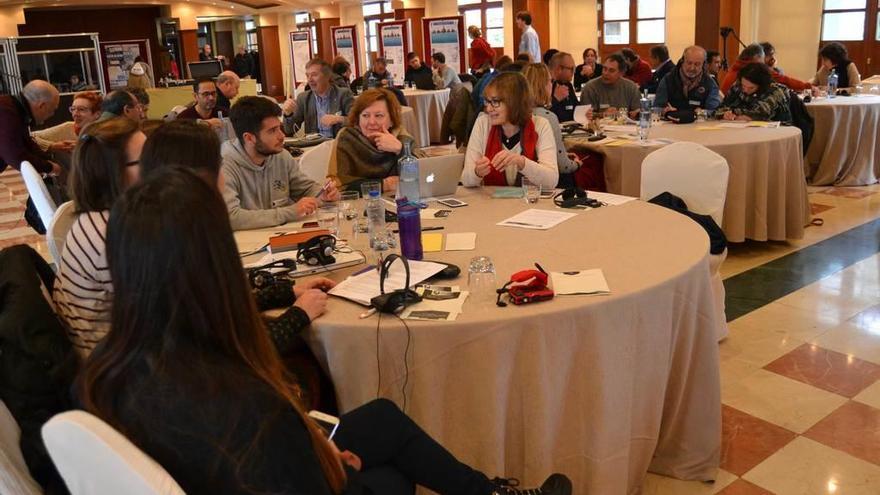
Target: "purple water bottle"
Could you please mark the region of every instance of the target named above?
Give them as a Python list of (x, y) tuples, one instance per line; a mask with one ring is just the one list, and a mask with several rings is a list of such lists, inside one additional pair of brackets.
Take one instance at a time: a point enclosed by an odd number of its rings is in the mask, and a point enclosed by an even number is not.
[(405, 197), (397, 199), (397, 213), (401, 252), (404, 257), (410, 260), (423, 260), (423, 249), (421, 236), (420, 209), (418, 205), (407, 201)]

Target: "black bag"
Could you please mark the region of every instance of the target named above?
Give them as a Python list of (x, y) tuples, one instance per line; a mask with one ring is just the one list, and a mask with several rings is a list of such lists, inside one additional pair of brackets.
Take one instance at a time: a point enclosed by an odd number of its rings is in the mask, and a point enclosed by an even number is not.
[(727, 245), (726, 237), (724, 233), (711, 216), (690, 212), (684, 200), (668, 192), (664, 192), (650, 199), (649, 202), (658, 205), (671, 209), (689, 217), (700, 225), (706, 232), (710, 241), (710, 254), (720, 254), (726, 249)]
[(813, 117), (809, 114), (805, 105), (796, 92), (789, 90), (789, 108), (792, 119), (792, 124), (800, 129), (802, 133), (802, 140), (803, 154), (806, 155), (808, 148), (813, 136), (815, 123)]
[[(57, 206), (67, 201), (68, 197), (65, 188), (61, 185), (61, 181), (57, 177), (51, 176), (44, 176), (43, 180), (51, 198)], [(26, 208), (24, 217), (28, 225), (32, 227), (38, 234), (45, 235), (47, 231), (48, 226), (43, 224), (35, 205), (30, 197), (29, 197), (26, 203)]]

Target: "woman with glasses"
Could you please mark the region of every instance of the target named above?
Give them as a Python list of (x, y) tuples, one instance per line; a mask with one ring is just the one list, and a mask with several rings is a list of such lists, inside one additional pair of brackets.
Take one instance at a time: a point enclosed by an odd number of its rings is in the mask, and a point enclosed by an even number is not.
[(85, 126), (95, 121), (100, 117), (102, 110), (102, 97), (100, 93), (91, 91), (86, 91), (75, 94), (69, 110), (72, 117), (71, 121), (64, 122), (55, 126), (31, 133), (35, 140), (42, 149), (52, 152), (63, 152), (68, 153), (72, 151), (76, 143), (77, 138)]
[(117, 117), (92, 123), (80, 135), (74, 152), (68, 191), (74, 203), (75, 220), (66, 237), (63, 253), (57, 267), (57, 276), (52, 295), (58, 315), (66, 325), (72, 343), (82, 357), (86, 357), (108, 331), (113, 290), (105, 254), (105, 234), (110, 209), (116, 199), (127, 188), (138, 181), (140, 176), (139, 160), (146, 137), (139, 129), (139, 124), (131, 119)]
[(532, 115), (532, 96), (525, 78), (521, 73), (502, 73), (493, 79), (486, 88), (484, 94), (485, 112), (477, 118), (468, 143), (461, 183), (468, 188), (482, 185), (501, 186), (520, 186), (524, 177), (546, 189), (554, 189), (559, 179), (559, 171), (557, 163), (557, 148), (551, 125), (545, 118)]

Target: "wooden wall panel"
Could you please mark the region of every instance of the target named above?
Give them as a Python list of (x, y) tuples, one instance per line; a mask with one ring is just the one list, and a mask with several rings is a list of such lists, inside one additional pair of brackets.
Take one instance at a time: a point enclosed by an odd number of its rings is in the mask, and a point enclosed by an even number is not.
[(280, 45), (279, 42), (279, 30), (278, 26), (259, 26), (257, 32), (259, 48), (262, 87), (263, 93), (278, 98), (282, 98), (286, 92), (284, 87)]
[(513, 16), (510, 20), (513, 31), (513, 40), (514, 46), (512, 52), (515, 57), (519, 50), (519, 45), (522, 32), (516, 25), (516, 13), (525, 10), (530, 12), (532, 16), (532, 27), (537, 31), (539, 38), (541, 50), (544, 52), (551, 48), (549, 40), (549, 0), (513, 0), (512, 11)]
[(420, 55), (424, 61), (424, 45), (422, 24), (422, 20), (425, 16), (425, 8), (402, 8), (395, 10), (395, 20), (410, 19), (411, 23), (412, 42), (412, 51)]
[(340, 18), (321, 18), (315, 20), (316, 24), (317, 40), (317, 57), (332, 63), (333, 56), (332, 43), (332, 35), (331, 28), (340, 25)]

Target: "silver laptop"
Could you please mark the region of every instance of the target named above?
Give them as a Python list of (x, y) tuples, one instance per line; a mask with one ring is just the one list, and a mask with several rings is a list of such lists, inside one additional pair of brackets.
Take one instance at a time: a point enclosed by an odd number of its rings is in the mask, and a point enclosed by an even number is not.
[(464, 163), (464, 154), (453, 154), (419, 159), (420, 182), (420, 197), (424, 200), (430, 198), (436, 198), (454, 195), (460, 181)]

